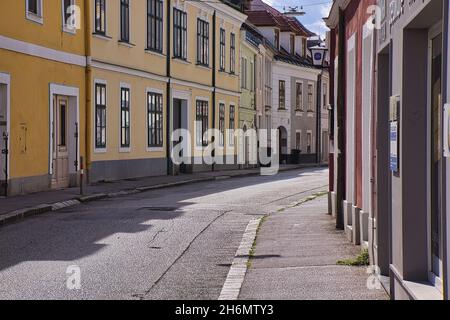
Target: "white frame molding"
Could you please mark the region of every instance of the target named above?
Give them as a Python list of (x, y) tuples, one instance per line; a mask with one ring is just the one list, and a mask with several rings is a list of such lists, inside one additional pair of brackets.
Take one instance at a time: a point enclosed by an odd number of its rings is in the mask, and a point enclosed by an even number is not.
[[(11, 122), (10, 124), (11, 112), (11, 78), (10, 74), (4, 73), (0, 73), (0, 84), (5, 85), (6, 85), (6, 97), (7, 101), (6, 110), (6, 118), (7, 126), (6, 130), (10, 138), (11, 136)], [(10, 162), (10, 157), (11, 153), (10, 151), (7, 155), (7, 160), (9, 164)], [(12, 139), (8, 139), (8, 143), (7, 147), (9, 151), (10, 149), (10, 140)], [(7, 174), (9, 178), (10, 175), (10, 166), (8, 166), (8, 170)], [(4, 137), (0, 137), (1, 140)]]
[[(208, 102), (208, 129), (210, 129), (210, 120), (212, 115), (210, 115), (210, 109), (211, 105), (210, 98), (202, 96), (196, 96), (194, 102), (195, 100), (194, 109), (194, 115), (195, 113), (194, 120), (194, 141), (195, 151), (199, 151), (204, 152), (206, 148), (207, 147), (202, 146), (198, 146), (197, 144), (196, 115), (196, 111), (197, 101), (201, 101)], [(215, 121), (215, 119), (212, 120)]]
[[(124, 82), (120, 82), (119, 87), (119, 135), (118, 139), (119, 143), (119, 153), (129, 153), (131, 152), (132, 144), (132, 118), (131, 120), (132, 114), (132, 88), (130, 84)], [(121, 144), (121, 138), (122, 122), (121, 124), (122, 116), (122, 105), (121, 107), (122, 98), (121, 93), (122, 89), (128, 89), (129, 91), (129, 109), (130, 131), (130, 146), (128, 147), (122, 147)]]
[[(234, 108), (234, 122), (235, 120), (234, 127), (234, 132), (233, 136), (234, 138), (235, 137), (235, 133), (238, 128), (239, 124), (239, 112), (236, 107), (236, 103), (232, 102), (229, 103), (228, 112), (225, 113), (229, 115), (228, 116), (226, 123), (228, 123), (228, 127), (226, 128), (225, 132), (230, 132), (230, 110), (232, 105)], [(226, 138), (227, 153), (229, 151), (234, 153), (236, 144), (235, 139), (233, 138), (233, 144), (230, 144), (230, 135), (228, 134)], [(237, 125), (236, 124), (236, 120), (238, 120)]]
[(295, 145), (296, 149), (297, 147), (301, 148), (297, 150), (303, 151), (302, 148), (302, 130), (296, 130), (295, 133), (296, 133), (295, 140), (297, 143), (297, 135), (299, 132), (300, 136), (300, 142), (299, 146)]
[[(165, 109), (164, 108), (165, 104), (164, 100), (165, 98), (165, 94), (164, 90), (148, 87), (146, 88), (145, 99), (145, 106), (146, 122), (145, 126), (146, 130), (146, 151), (149, 152), (164, 152), (165, 150), (165, 146), (164, 148), (165, 143), (167, 143), (164, 129), (165, 127), (167, 114), (167, 110)], [(158, 94), (162, 95), (163, 102), (163, 146), (161, 147), (149, 147), (148, 134), (148, 125), (149, 127), (148, 118), (148, 94), (150, 93)]]
[[(49, 175), (53, 174), (52, 162), (53, 160), (53, 139), (54, 135), (52, 121), (53, 123), (53, 111), (54, 107), (53, 103), (54, 101), (53, 97), (56, 95), (67, 96), (76, 99), (76, 121), (78, 124), (79, 132), (81, 131), (80, 122), (80, 97), (79, 88), (75, 87), (67, 86), (58, 84), (50, 83), (49, 86), (49, 155)], [(80, 157), (80, 133), (77, 139), (77, 153)]]
[(38, 13), (37, 15), (29, 11), (29, 5), (28, 0), (25, 0), (25, 13), (26, 19), (39, 24), (43, 25), (44, 21), (44, 17), (43, 12), (44, 12), (43, 7), (43, 0), (36, 0), (37, 2), (38, 9)]
[[(106, 80), (96, 78), (93, 82), (92, 97), (92, 105), (93, 103), (92, 112), (92, 122), (93, 128), (92, 132), (93, 132), (92, 136), (93, 140), (93, 150), (94, 154), (96, 154), (107, 153), (108, 139), (107, 140), (108, 132), (108, 94), (109, 90), (108, 89), (108, 85)], [(101, 84), (106, 86), (106, 95), (105, 99), (106, 105), (106, 112), (105, 110), (106, 118), (106, 147), (104, 148), (97, 148), (96, 145), (96, 86), (97, 84)]]

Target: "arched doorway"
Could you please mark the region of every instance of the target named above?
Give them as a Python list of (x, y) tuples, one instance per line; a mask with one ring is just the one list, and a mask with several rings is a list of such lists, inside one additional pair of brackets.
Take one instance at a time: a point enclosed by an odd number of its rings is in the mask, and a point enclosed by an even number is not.
[(279, 152), (280, 162), (282, 164), (286, 164), (288, 159), (288, 140), (287, 142), (288, 136), (287, 131), (285, 127), (281, 126), (278, 129), (279, 135), (278, 148)]

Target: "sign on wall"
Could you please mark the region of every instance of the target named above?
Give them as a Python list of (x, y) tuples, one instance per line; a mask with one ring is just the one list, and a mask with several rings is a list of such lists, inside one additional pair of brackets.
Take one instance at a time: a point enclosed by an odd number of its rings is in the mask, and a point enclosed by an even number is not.
[(400, 111), (400, 96), (392, 96), (390, 99), (390, 118), (389, 116), (390, 124), (390, 170), (394, 173), (399, 173), (400, 168), (399, 159), (399, 135), (400, 119), (399, 115)]

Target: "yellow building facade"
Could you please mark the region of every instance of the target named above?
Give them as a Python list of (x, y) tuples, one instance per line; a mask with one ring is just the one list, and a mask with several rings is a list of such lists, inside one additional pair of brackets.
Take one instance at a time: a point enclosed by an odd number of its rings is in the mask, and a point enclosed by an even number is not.
[(75, 20), (74, 10), (84, 12), (84, 1), (79, 0), (69, 1), (52, 0), (48, 1), (37, 0), (31, 1), (3, 0), (0, 4), (0, 148), (1, 152), (0, 159), (0, 194), (5, 193), (6, 181), (9, 194), (27, 193), (76, 185), (80, 168), (79, 156), (84, 155), (85, 123), (85, 36), (83, 15), (79, 14)]
[[(224, 136), (215, 138), (217, 149), (214, 154), (224, 162), (227, 154), (233, 161), (236, 153), (234, 139), (226, 130), (238, 128), (240, 51), (240, 27), (247, 17), (238, 10), (221, 2), (171, 0), (5, 0), (0, 3), (0, 148), (5, 151), (0, 156), (0, 183), (7, 186), (11, 195), (74, 186), (80, 183), (80, 173), (86, 173), (88, 182), (107, 181), (213, 169), (201, 156), (212, 138), (202, 136), (207, 129), (217, 129)], [(186, 129), (190, 134), (190, 142), (182, 155), (190, 159), (182, 165), (172, 162), (171, 154), (181, 140), (171, 136), (176, 129)], [(215, 168), (223, 168), (220, 163)]]

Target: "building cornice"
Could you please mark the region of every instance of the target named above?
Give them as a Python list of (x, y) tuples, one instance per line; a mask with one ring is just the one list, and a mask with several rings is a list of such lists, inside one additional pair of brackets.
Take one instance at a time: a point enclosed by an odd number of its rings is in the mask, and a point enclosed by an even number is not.
[(335, 29), (337, 27), (339, 20), (339, 11), (341, 10), (345, 10), (352, 0), (334, 0), (330, 13), (328, 17), (323, 19), (328, 27), (331, 29)]

